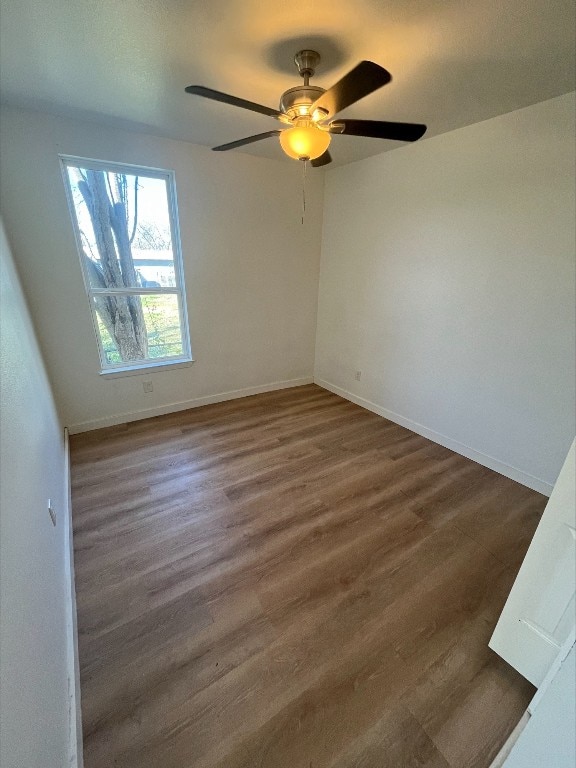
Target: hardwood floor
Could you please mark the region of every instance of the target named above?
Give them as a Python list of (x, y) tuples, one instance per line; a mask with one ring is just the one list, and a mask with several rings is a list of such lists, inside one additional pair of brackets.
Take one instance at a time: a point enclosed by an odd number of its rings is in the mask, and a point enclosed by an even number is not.
[(74, 436), (72, 440), (73, 521), (86, 768), (487, 768), (528, 704), (535, 689), (486, 646), (545, 504), (542, 496), (311, 384)]

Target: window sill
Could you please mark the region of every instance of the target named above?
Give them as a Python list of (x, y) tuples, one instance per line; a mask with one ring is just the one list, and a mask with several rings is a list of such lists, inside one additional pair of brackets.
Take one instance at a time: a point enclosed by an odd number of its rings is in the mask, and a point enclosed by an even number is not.
[(148, 363), (146, 365), (134, 366), (129, 366), (117, 368), (113, 368), (100, 371), (100, 375), (107, 378), (117, 378), (138, 375), (145, 375), (160, 371), (172, 370), (178, 368), (191, 367), (194, 362), (193, 358), (186, 360), (180, 360), (172, 362)]

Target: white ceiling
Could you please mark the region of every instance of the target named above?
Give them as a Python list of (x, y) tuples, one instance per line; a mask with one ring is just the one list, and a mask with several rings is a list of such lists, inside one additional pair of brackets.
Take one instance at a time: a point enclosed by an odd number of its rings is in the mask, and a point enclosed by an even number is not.
[[(184, 93), (187, 84), (201, 84), (276, 108), (281, 92), (301, 82), (292, 60), (295, 51), (312, 46), (324, 56), (313, 82), (327, 88), (362, 59), (373, 60), (392, 72), (393, 82), (342, 113), (346, 117), (425, 122), (430, 136), (496, 116), (575, 89), (575, 6), (573, 0), (312, 0), (42, 0), (1, 0), (0, 29), (1, 98), (6, 102), (97, 121), (211, 146), (279, 127), (274, 119)], [(330, 150), (337, 165), (393, 149), (398, 143), (337, 135)], [(275, 138), (245, 147), (242, 151), (280, 159), (283, 155)]]

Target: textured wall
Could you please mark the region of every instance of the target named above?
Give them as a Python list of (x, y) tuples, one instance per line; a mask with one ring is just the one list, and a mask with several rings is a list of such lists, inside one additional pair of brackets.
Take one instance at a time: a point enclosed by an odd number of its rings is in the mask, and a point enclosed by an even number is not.
[[(63, 437), (47, 378), (7, 243), (2, 228), (0, 232), (0, 377), (0, 407), (2, 426), (0, 433), (0, 640), (1, 651), (0, 762), (3, 768), (62, 768), (69, 765), (69, 718), (68, 661), (70, 585), (66, 578), (66, 493)], [(57, 526), (53, 527), (46, 508), (49, 497), (57, 514)]]

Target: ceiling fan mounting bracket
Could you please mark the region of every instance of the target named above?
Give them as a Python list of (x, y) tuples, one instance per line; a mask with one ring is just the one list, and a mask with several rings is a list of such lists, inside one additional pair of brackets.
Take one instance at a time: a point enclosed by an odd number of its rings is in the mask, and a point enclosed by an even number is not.
[(294, 61), (300, 74), (305, 79), (305, 85), (308, 85), (308, 79), (314, 76), (317, 67), (321, 58), (319, 53), (313, 50), (306, 49), (300, 51), (295, 54)]

